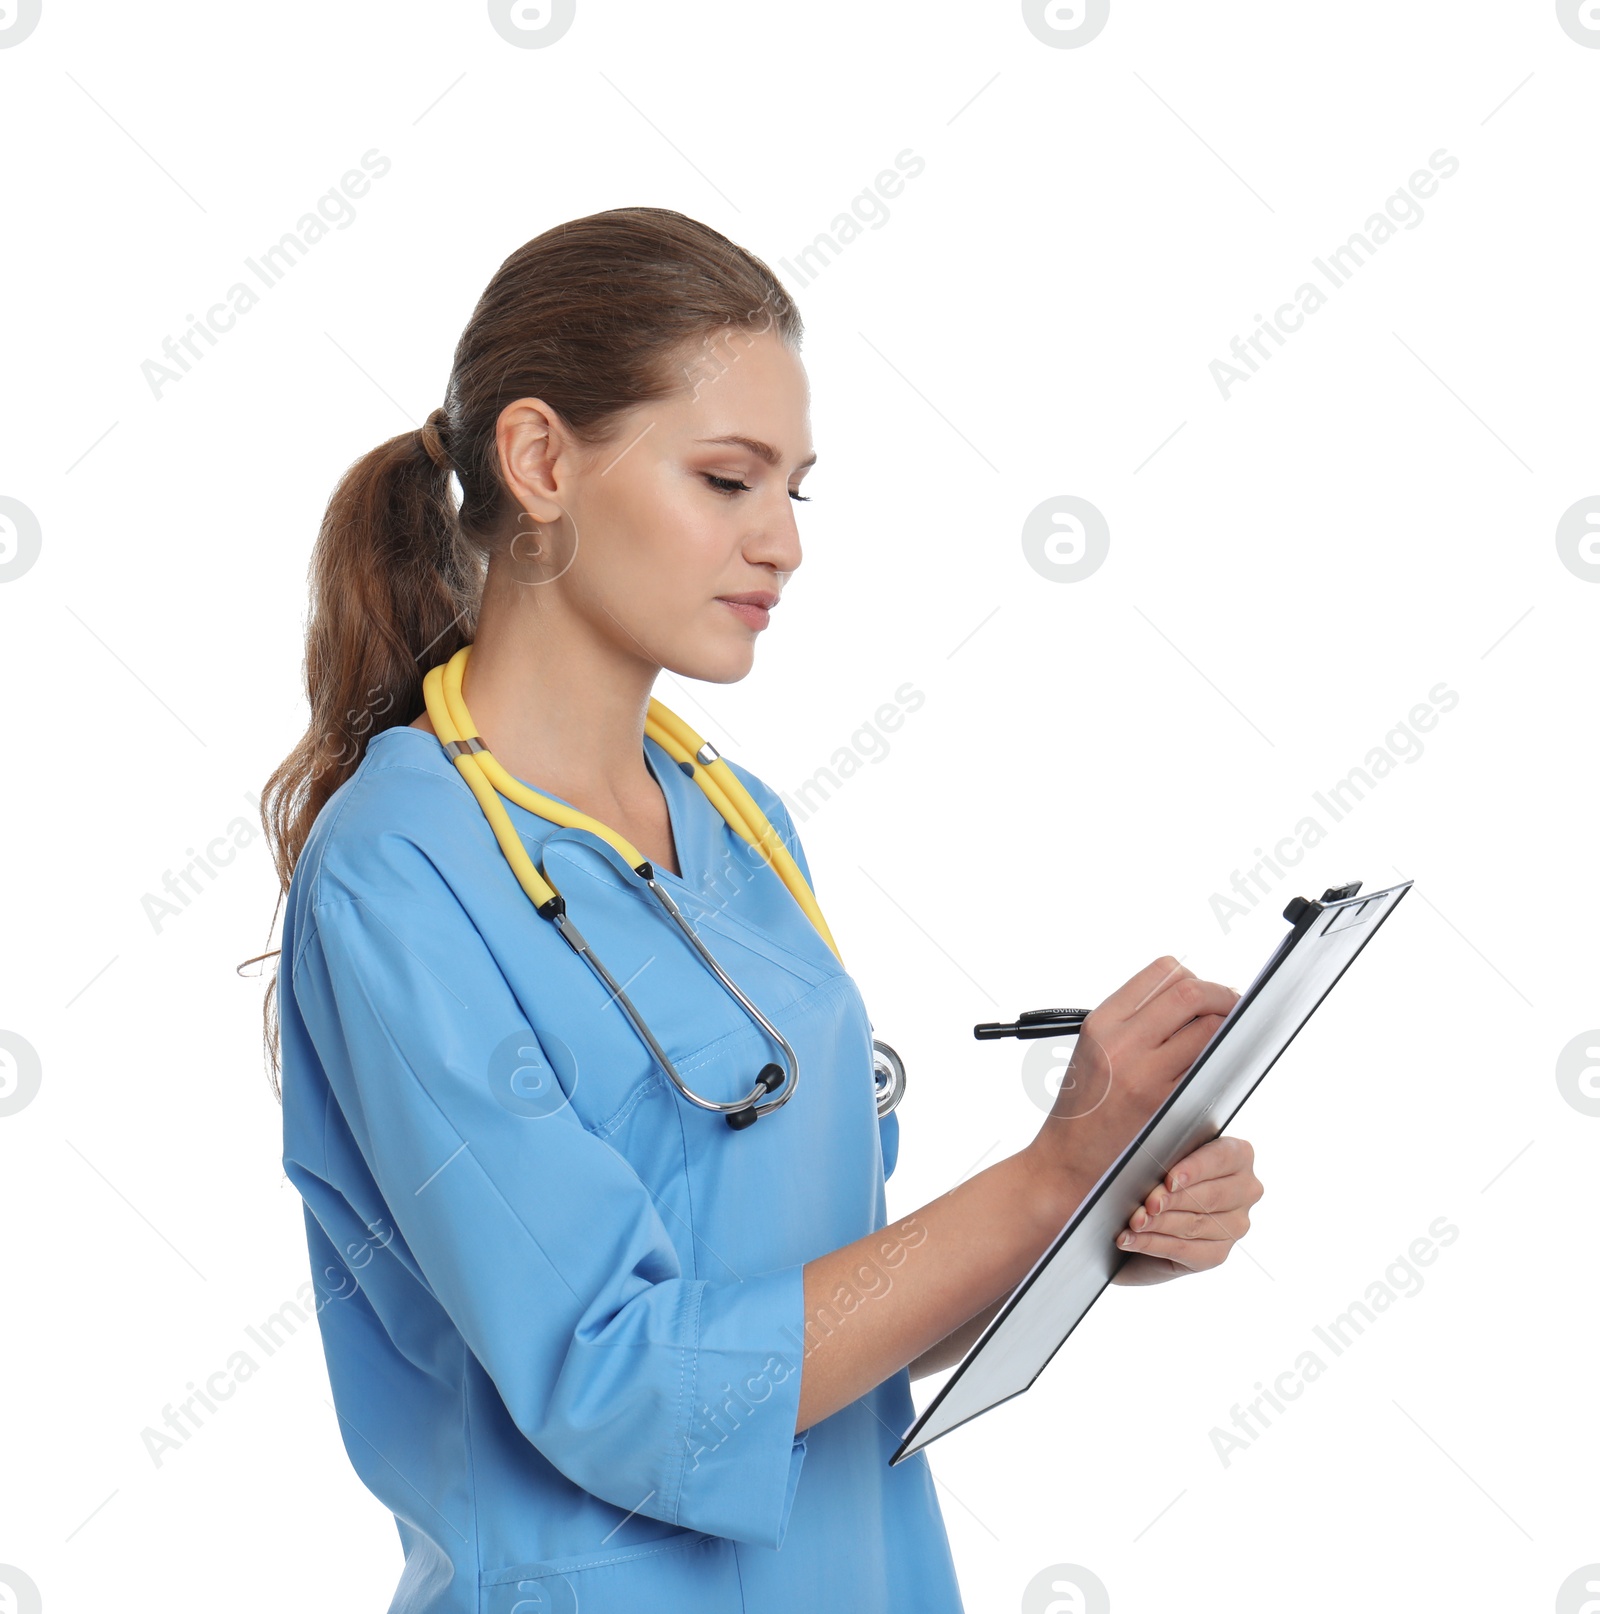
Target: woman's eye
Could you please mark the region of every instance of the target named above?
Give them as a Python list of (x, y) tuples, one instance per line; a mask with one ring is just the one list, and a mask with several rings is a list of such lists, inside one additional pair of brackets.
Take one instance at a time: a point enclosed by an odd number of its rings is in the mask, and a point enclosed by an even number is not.
[[(749, 485), (738, 479), (720, 477), (710, 473), (703, 473), (708, 481), (718, 492), (731, 496), (751, 490)], [(791, 490), (790, 495), (791, 499), (802, 502), (810, 502), (810, 496), (803, 495)]]

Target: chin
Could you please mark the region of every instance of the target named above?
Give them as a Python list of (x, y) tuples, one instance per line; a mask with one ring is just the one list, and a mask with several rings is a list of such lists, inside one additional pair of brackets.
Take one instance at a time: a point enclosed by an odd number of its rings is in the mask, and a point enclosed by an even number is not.
[(666, 664), (666, 669), (678, 676), (714, 684), (727, 684), (739, 681), (748, 676), (753, 667), (755, 648), (753, 644), (725, 648), (710, 654), (704, 647)]

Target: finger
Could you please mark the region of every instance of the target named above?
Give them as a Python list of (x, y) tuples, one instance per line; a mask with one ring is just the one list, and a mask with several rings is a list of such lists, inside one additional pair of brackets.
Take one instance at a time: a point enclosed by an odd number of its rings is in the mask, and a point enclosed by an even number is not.
[(1193, 972), (1181, 965), (1178, 960), (1168, 955), (1154, 961), (1111, 994), (1100, 1007), (1099, 1012), (1119, 1021), (1129, 1019), (1146, 1000), (1174, 979), (1193, 978)]
[(1174, 1071), (1172, 1079), (1175, 1083), (1187, 1074), (1224, 1020), (1225, 1014), (1213, 1012), (1192, 1020), (1168, 1036), (1161, 1044), (1163, 1051), (1171, 1055), (1171, 1067)]
[(1155, 1234), (1186, 1239), (1217, 1239), (1235, 1241), (1249, 1232), (1250, 1222), (1247, 1210), (1243, 1206), (1217, 1211), (1167, 1211), (1140, 1221), (1141, 1212), (1135, 1212), (1128, 1229), (1138, 1234)]
[(1264, 1187), (1250, 1169), (1219, 1177), (1206, 1179), (1173, 1193), (1160, 1184), (1147, 1195), (1142, 1207), (1149, 1217), (1172, 1211), (1215, 1212), (1254, 1205), (1264, 1195)]
[(1162, 1257), (1191, 1270), (1208, 1270), (1222, 1264), (1233, 1246), (1232, 1240), (1191, 1240), (1151, 1233), (1124, 1234), (1117, 1240), (1118, 1248), (1131, 1253)]
[(1207, 1179), (1225, 1176), (1250, 1169), (1254, 1159), (1252, 1146), (1242, 1138), (1224, 1135), (1212, 1140), (1174, 1164), (1165, 1177), (1166, 1187), (1173, 1192)]
[(1248, 1208), (1260, 1201), (1265, 1189), (1252, 1172), (1246, 1171), (1206, 1181), (1172, 1196), (1159, 1186), (1131, 1216), (1127, 1227), (1136, 1232), (1157, 1232), (1183, 1237), (1206, 1237), (1239, 1238), (1249, 1230)]
[(1143, 1038), (1150, 1046), (1160, 1046), (1199, 1017), (1227, 1016), (1239, 996), (1231, 987), (1189, 976), (1171, 980), (1140, 1009), (1138, 1017)]
[(1223, 1178), (1211, 1179), (1173, 1195), (1158, 1189), (1153, 1205), (1149, 1199), (1140, 1208), (1149, 1220), (1162, 1215), (1184, 1214), (1214, 1216), (1250, 1208), (1263, 1196), (1261, 1186), (1252, 1173), (1238, 1173)]

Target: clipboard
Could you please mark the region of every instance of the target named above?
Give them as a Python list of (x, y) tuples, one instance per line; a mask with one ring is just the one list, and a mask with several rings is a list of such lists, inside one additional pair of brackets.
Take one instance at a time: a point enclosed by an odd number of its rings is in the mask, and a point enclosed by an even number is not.
[(1220, 1134), (1414, 883), (1409, 880), (1362, 898), (1359, 881), (1328, 889), (1318, 902), (1297, 896), (1283, 912), (1291, 928), (1185, 1075), (1082, 1201), (1053, 1243), (1014, 1290), (927, 1408), (910, 1425), (888, 1464), (899, 1464), (943, 1435), (1029, 1389), (1132, 1252), (1118, 1249), (1114, 1240), (1134, 1211), (1175, 1163)]

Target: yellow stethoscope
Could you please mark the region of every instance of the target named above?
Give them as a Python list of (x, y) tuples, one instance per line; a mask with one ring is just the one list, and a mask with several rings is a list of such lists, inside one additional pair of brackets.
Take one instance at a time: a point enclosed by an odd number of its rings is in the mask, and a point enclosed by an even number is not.
[[(723, 1114), (730, 1128), (741, 1129), (788, 1101), (798, 1085), (799, 1061), (787, 1040), (719, 965), (657, 878), (649, 861), (626, 839), (601, 822), (521, 783), (498, 763), (482, 740), (462, 698), (463, 672), (472, 647), (467, 644), (425, 676), (423, 688), (427, 711), (438, 738), (478, 801), (515, 876), (541, 916), (548, 919), (622, 1007), (645, 1045), (684, 1097), (701, 1108)], [(502, 796), (558, 825), (591, 831), (612, 846), (640, 878), (725, 989), (782, 1052), (786, 1069), (772, 1062), (763, 1067), (748, 1095), (729, 1103), (706, 1099), (689, 1088), (626, 994), (572, 923), (562, 896), (540, 875), (501, 802)], [(719, 753), (657, 699), (650, 698), (645, 730), (698, 785), (731, 828), (765, 856), (842, 965), (842, 958), (807, 882), (776, 830)], [(875, 1095), (880, 1118), (895, 1109), (905, 1089), (904, 1065), (891, 1046), (873, 1040)], [(779, 1097), (758, 1102), (782, 1085)]]

